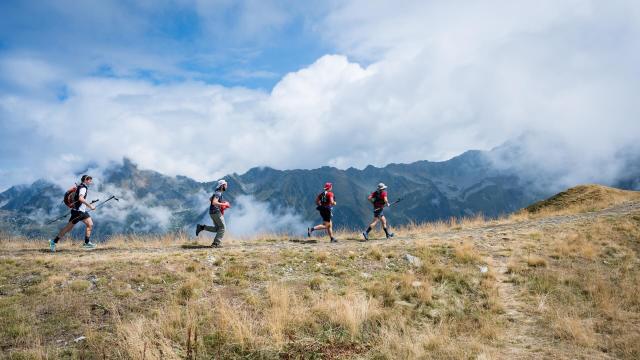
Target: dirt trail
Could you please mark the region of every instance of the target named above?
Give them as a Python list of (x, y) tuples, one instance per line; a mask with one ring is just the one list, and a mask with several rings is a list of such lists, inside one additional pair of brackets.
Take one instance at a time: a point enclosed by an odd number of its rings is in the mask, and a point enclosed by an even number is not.
[(488, 236), (483, 244), (489, 251), (488, 263), (495, 273), (497, 292), (504, 312), (502, 316), (509, 329), (508, 338), (504, 339), (505, 345), (499, 354), (500, 358), (509, 359), (527, 359), (539, 357), (544, 357), (544, 351), (552, 348), (539, 333), (536, 323), (537, 316), (528, 313), (527, 306), (520, 298), (523, 289), (509, 279), (508, 266), (509, 256), (519, 249), (514, 249), (515, 242), (510, 241), (511, 237), (506, 234), (513, 235), (508, 231), (492, 236)]
[[(489, 265), (495, 269), (498, 295), (504, 310), (504, 315), (509, 327), (509, 336), (499, 356), (505, 359), (521, 359), (544, 358), (549, 356), (571, 358), (572, 354), (547, 353), (553, 346), (547, 342), (536, 325), (537, 314), (529, 314), (527, 305), (520, 299), (520, 295), (523, 291), (519, 286), (510, 281), (508, 273), (508, 263), (510, 255), (525, 252), (522, 235), (529, 235), (539, 233), (546, 229), (560, 228), (564, 229), (574, 226), (580, 226), (600, 218), (617, 217), (640, 211), (640, 203), (626, 203), (621, 205), (599, 211), (579, 214), (561, 215), (516, 223), (491, 226), (466, 231), (448, 232), (440, 235), (449, 238), (473, 238), (475, 246), (489, 254)], [(612, 358), (600, 352), (593, 352), (587, 356), (593, 359), (609, 359)]]
[[(488, 250), (495, 248), (499, 250), (505, 246), (513, 247), (513, 236), (507, 235), (536, 232), (568, 224), (579, 226), (595, 219), (609, 216), (617, 217), (640, 211), (640, 202), (630, 202), (599, 211), (567, 215), (558, 215), (532, 220), (494, 225), (488, 225), (466, 229), (435, 232), (429, 233), (419, 237), (394, 237), (393, 242), (410, 243), (416, 240), (472, 240), (478, 248)], [(389, 240), (372, 240), (364, 243), (358, 239), (348, 239), (342, 240), (335, 244), (331, 244), (324, 238), (313, 240), (302, 238), (290, 241), (266, 242), (257, 243), (253, 242), (243, 242), (227, 243), (221, 250), (211, 249), (211, 251), (226, 251), (232, 249), (240, 250), (277, 249), (292, 247), (321, 248), (340, 248), (344, 247), (357, 248), (367, 247), (377, 243), (387, 243)], [(182, 251), (210, 249), (207, 245), (174, 245), (163, 247), (152, 247), (134, 248), (112, 247), (107, 244), (90, 251), (82, 249), (79, 245), (70, 249), (67, 241), (63, 241), (61, 248), (56, 254), (82, 253), (98, 253), (103, 255), (111, 253), (152, 253)], [(36, 249), (0, 249), (0, 256), (9, 256), (32, 255), (39, 252), (48, 253), (48, 245), (43, 241), (43, 247)]]

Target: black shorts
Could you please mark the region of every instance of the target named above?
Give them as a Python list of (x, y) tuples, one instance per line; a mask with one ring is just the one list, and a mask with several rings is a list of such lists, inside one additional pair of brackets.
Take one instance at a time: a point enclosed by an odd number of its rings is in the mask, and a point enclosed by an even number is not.
[(318, 206), (317, 209), (319, 211), (322, 218), (324, 222), (330, 222), (332, 218), (332, 209), (327, 207), (322, 206)]
[(374, 210), (374, 217), (377, 218), (384, 216), (383, 209), (384, 211), (384, 207), (379, 208), (375, 209)]
[(75, 224), (88, 218), (90, 218), (89, 212), (85, 212), (71, 209), (71, 215), (69, 221), (70, 222), (74, 224)]

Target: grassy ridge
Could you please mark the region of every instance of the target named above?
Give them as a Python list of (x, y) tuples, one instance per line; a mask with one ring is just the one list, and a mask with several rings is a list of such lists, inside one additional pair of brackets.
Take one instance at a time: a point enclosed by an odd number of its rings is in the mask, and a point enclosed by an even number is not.
[(597, 210), (613, 206), (624, 202), (640, 200), (640, 192), (622, 190), (600, 185), (581, 185), (569, 189), (549, 198), (533, 204), (524, 209), (530, 213), (572, 213)]
[(344, 358), (379, 359), (418, 358), (623, 358), (640, 358), (640, 211), (637, 206), (630, 210), (565, 216), (523, 212), (504, 219), (486, 220), (481, 217), (397, 228), (395, 241), (357, 242), (358, 234), (341, 233), (338, 245), (327, 244), (326, 239), (313, 243), (266, 235), (240, 244), (229, 238), (224, 249), (205, 249), (185, 238), (169, 236), (154, 238), (120, 237), (89, 253), (67, 242), (60, 245), (60, 253), (48, 254), (44, 243), (0, 238), (0, 357), (16, 359), (67, 358), (193, 359), (232, 358), (274, 359), (285, 358), (325, 359)]

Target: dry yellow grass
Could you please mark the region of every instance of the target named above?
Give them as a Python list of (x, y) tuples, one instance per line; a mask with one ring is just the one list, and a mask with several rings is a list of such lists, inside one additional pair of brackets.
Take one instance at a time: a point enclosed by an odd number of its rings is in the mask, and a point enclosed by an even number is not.
[(624, 202), (640, 200), (640, 193), (635, 191), (627, 191), (608, 187), (600, 185), (581, 185), (569, 189), (550, 198), (531, 205), (525, 209), (530, 213), (540, 213), (540, 215), (545, 215), (561, 213), (575, 213), (587, 211), (592, 211), (607, 208)]
[[(391, 242), (377, 245), (380, 256), (370, 257), (367, 243), (348, 251), (327, 246), (318, 251), (304, 247), (225, 249), (213, 253), (207, 249), (186, 250), (176, 246), (153, 252), (128, 251), (131, 242), (145, 243), (145, 239), (127, 239), (124, 249), (108, 243), (108, 250), (89, 252), (69, 251), (53, 255), (38, 251), (21, 252), (18, 261), (3, 254), (0, 258), (0, 285), (4, 295), (0, 299), (0, 345), (15, 358), (44, 352), (50, 357), (95, 357), (144, 359), (159, 358), (241, 358), (252, 357), (277, 358), (286, 355), (294, 358), (307, 356), (327, 358), (395, 358), (392, 354), (400, 347), (399, 354), (443, 354), (453, 350), (460, 354), (471, 355), (479, 352), (482, 346), (495, 347), (503, 327), (491, 320), (491, 310), (482, 305), (491, 294), (473, 264), (457, 261), (454, 254), (438, 246), (422, 244), (419, 249)], [(439, 266), (441, 271), (417, 271), (400, 256), (407, 251), (418, 256), (429, 252), (429, 266)], [(475, 341), (472, 347), (441, 337), (437, 331), (445, 330)], [(428, 333), (428, 346), (417, 345), (405, 336), (410, 333), (417, 339)], [(389, 338), (404, 338), (400, 343), (390, 344)], [(475, 332), (477, 324), (490, 331)], [(85, 341), (72, 342), (78, 336), (86, 336)], [(464, 313), (472, 316), (450, 315)], [(461, 293), (465, 300), (458, 302)]]
[(515, 281), (527, 287), (531, 296), (527, 298), (532, 311), (541, 311), (541, 324), (549, 330), (541, 332), (569, 345), (585, 349), (602, 349), (616, 357), (634, 359), (640, 357), (640, 331), (640, 298), (637, 291), (640, 286), (640, 270), (637, 265), (640, 239), (640, 212), (627, 217), (614, 220), (603, 219), (568, 232), (550, 232), (544, 236), (541, 248), (549, 248), (551, 256), (548, 260), (533, 254), (524, 258), (529, 267), (524, 267), (516, 260), (510, 266), (511, 275)]
[(530, 255), (526, 257), (526, 262), (528, 266), (533, 267), (543, 267), (547, 266), (547, 262), (543, 257), (535, 255)]
[(375, 245), (373, 245), (370, 250), (368, 254), (370, 258), (377, 260), (381, 260), (383, 258), (383, 254), (379, 246)]
[[(398, 240), (363, 243), (356, 232), (340, 232), (338, 245), (319, 240), (318, 244), (292, 243), (290, 237), (262, 235), (248, 240), (226, 239), (231, 246), (215, 250), (198, 248), (186, 235), (149, 237), (122, 236), (114, 238), (93, 252), (82, 252), (68, 241), (61, 244), (61, 253), (47, 254), (45, 242), (0, 238), (0, 349), (8, 358), (120, 358), (143, 359), (277, 358), (442, 359), (541, 357), (574, 358), (611, 357), (633, 359), (640, 358), (640, 271), (638, 267), (640, 246), (640, 212), (539, 227), (530, 220), (550, 214), (543, 213), (521, 214), (494, 220), (477, 217), (395, 228)], [(514, 350), (512, 340), (516, 325), (528, 327), (522, 347)], [(524, 325), (513, 315), (516, 308), (532, 320)], [(406, 254), (418, 258), (422, 264), (409, 264)]]
[(556, 317), (552, 319), (554, 326), (553, 324), (554, 335), (559, 338), (566, 339), (580, 346), (591, 347), (595, 345), (597, 341), (597, 336), (593, 328), (593, 324), (587, 319), (580, 319), (579, 317), (565, 314), (556, 314)]
[(474, 248), (473, 244), (469, 241), (465, 241), (461, 243), (454, 246), (454, 250), (455, 258), (460, 261), (470, 263), (477, 262), (480, 260), (480, 256), (478, 252)]

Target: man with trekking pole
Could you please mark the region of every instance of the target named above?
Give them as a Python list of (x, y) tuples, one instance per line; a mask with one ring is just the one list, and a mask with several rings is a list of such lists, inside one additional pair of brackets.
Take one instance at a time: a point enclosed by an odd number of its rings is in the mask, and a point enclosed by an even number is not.
[(90, 238), (93, 226), (93, 221), (87, 209), (95, 210), (95, 206), (86, 200), (88, 192), (88, 188), (92, 183), (92, 177), (88, 175), (83, 175), (81, 178), (81, 183), (77, 186), (73, 195), (73, 201), (70, 205), (71, 209), (71, 214), (68, 223), (63, 227), (55, 238), (49, 241), (50, 249), (51, 252), (55, 252), (57, 243), (79, 222), (83, 222), (85, 225), (85, 236), (83, 248), (88, 249), (92, 249), (96, 247), (96, 244), (90, 242)]
[(216, 248), (222, 247), (221, 241), (225, 233), (226, 226), (224, 218), (224, 211), (231, 206), (229, 202), (224, 200), (224, 193), (227, 189), (228, 185), (226, 180), (222, 179), (218, 181), (214, 194), (210, 198), (210, 203), (209, 214), (213, 222), (214, 226), (210, 226), (199, 224), (196, 227), (196, 235), (197, 237), (202, 230), (216, 233), (211, 247)]
[(319, 194), (316, 198), (316, 208), (319, 212), (322, 218), (323, 223), (314, 227), (308, 229), (307, 236), (311, 237), (312, 232), (318, 230), (326, 230), (330, 238), (330, 243), (335, 243), (338, 241), (333, 237), (332, 220), (333, 208), (336, 204), (335, 198), (332, 189), (332, 183), (328, 182), (324, 185), (324, 191)]
[(393, 238), (394, 234), (389, 232), (387, 228), (387, 222), (383, 212), (385, 206), (388, 207), (391, 205), (388, 200), (387, 195), (387, 187), (384, 183), (380, 183), (377, 185), (377, 189), (368, 196), (368, 200), (373, 204), (373, 220), (366, 230), (362, 234), (366, 242), (369, 240), (369, 234), (373, 227), (375, 227), (379, 220), (381, 221), (383, 229), (385, 233), (387, 239)]

